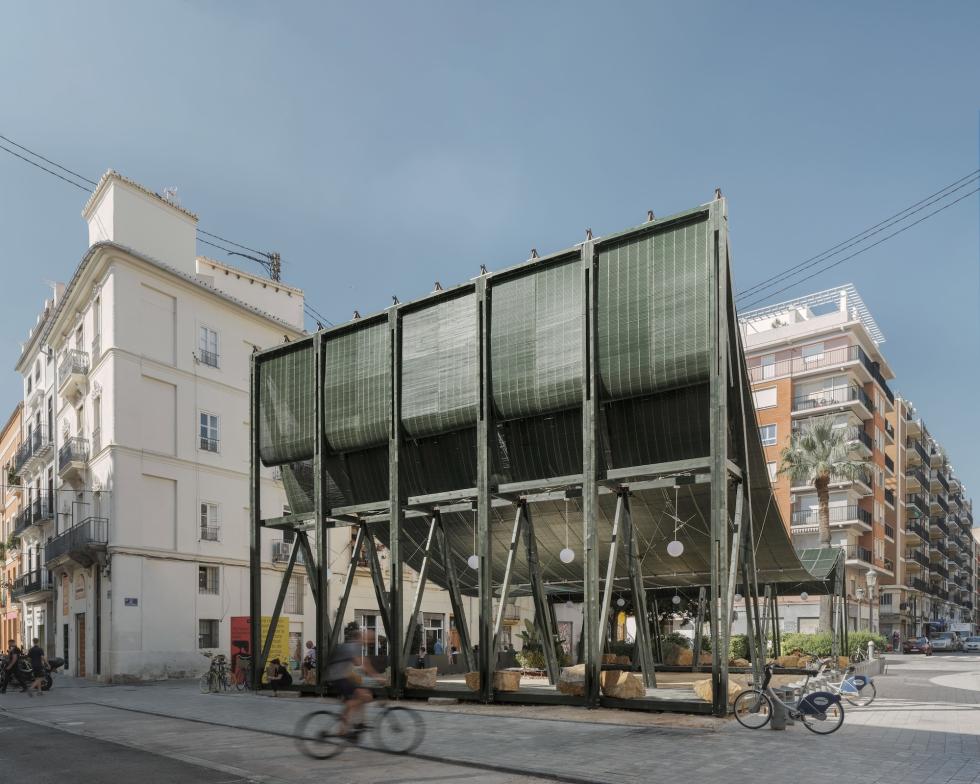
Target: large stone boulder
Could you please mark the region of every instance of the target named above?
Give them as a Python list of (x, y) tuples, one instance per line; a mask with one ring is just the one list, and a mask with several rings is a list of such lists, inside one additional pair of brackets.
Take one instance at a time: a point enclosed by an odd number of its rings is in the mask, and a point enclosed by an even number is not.
[(692, 649), (682, 648), (678, 652), (676, 662), (677, 665), (682, 666), (693, 666), (693, 653)]
[(608, 697), (622, 699), (638, 699), (646, 696), (646, 691), (642, 676), (634, 673), (619, 671), (603, 671), (600, 676), (600, 682), (602, 693)]
[(521, 672), (513, 670), (502, 670), (494, 672), (493, 681), (493, 687), (495, 691), (508, 692), (515, 692), (519, 691), (521, 679)]
[[(709, 678), (707, 679), (695, 681), (692, 686), (698, 697), (707, 702), (713, 702), (713, 695), (712, 680)], [(729, 704), (733, 703), (738, 694), (746, 688), (745, 684), (740, 682), (735, 678), (730, 678), (728, 686), (728, 700)]]
[(729, 661), (729, 667), (747, 668), (751, 666), (750, 661), (742, 658), (735, 658)]
[(436, 688), (437, 680), (437, 667), (420, 669), (418, 668), (406, 668), (405, 672), (406, 682), (406, 688), (413, 689), (426, 689), (431, 690)]
[(785, 668), (798, 668), (800, 665), (800, 657), (796, 655), (786, 655), (775, 658), (775, 663), (777, 666)]
[(475, 692), (479, 691), (481, 682), (480, 673), (478, 672), (469, 672), (465, 674), (464, 680), (468, 688)]
[(563, 668), (560, 675), (557, 685), (557, 690), (561, 693), (573, 696), (585, 696), (585, 664), (580, 664)]

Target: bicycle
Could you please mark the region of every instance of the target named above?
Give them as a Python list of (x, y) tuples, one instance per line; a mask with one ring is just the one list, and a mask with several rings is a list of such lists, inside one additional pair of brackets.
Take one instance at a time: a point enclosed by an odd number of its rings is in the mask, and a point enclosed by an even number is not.
[(246, 654), (239, 654), (236, 663), (236, 667), (232, 675), (232, 680), (235, 686), (238, 691), (251, 690), (252, 661), (250, 656)]
[[(361, 734), (372, 731), (382, 749), (393, 753), (406, 754), (416, 749), (424, 738), (424, 724), (420, 713), (404, 706), (388, 704), (387, 698), (373, 701), (375, 716), (373, 721), (365, 721), (365, 726), (357, 735), (341, 734), (342, 717), (340, 712), (326, 709), (314, 711), (301, 718), (296, 727), (295, 733), (297, 744), (304, 755), (318, 760), (326, 760), (339, 754), (346, 745), (357, 745)], [(372, 709), (370, 704), (365, 710)]]
[[(774, 700), (784, 707), (791, 719), (800, 721), (809, 730), (817, 734), (831, 734), (842, 725), (844, 718), (844, 711), (840, 696), (829, 692), (819, 691), (803, 694), (791, 703), (781, 699), (770, 686), (773, 673), (772, 665), (766, 664), (764, 671), (764, 675), (761, 687), (749, 689), (741, 692), (734, 701), (733, 710), (736, 720), (743, 726), (750, 729), (759, 729), (767, 725), (772, 717)], [(808, 671), (806, 680), (801, 690), (804, 691), (812, 673)]]
[(223, 654), (213, 654), (209, 652), (202, 652), (202, 655), (210, 660), (209, 670), (200, 677), (200, 686), (202, 693), (207, 693), (230, 690), (231, 685), (227, 669), (226, 658)]
[[(858, 707), (865, 707), (871, 704), (876, 697), (876, 687), (872, 678), (862, 675), (856, 675), (854, 666), (849, 666), (839, 682), (825, 680), (823, 685), (836, 694), (844, 698), (851, 705)], [(823, 660), (816, 674), (818, 678), (829, 669), (830, 660)]]

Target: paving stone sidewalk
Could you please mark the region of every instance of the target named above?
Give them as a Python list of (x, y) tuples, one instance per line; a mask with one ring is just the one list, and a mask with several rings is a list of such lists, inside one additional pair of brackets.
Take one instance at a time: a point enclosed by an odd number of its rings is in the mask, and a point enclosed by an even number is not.
[[(415, 758), (397, 758), (363, 749), (351, 749), (335, 761), (311, 764), (298, 756), (290, 739), (272, 733), (289, 734), (297, 719), (320, 702), (313, 699), (277, 699), (247, 694), (201, 695), (191, 683), (178, 682), (140, 686), (70, 688), (64, 678), (46, 698), (0, 702), (10, 714), (125, 741), (133, 745), (211, 761), (233, 771), (259, 773), (268, 781), (314, 781), (328, 774), (333, 781), (426, 781), (511, 782), (544, 779), (612, 783), (696, 781), (700, 784), (767, 784), (771, 782), (886, 782), (896, 784), (931, 782), (980, 782), (980, 692), (932, 682), (938, 675), (943, 683), (970, 682), (980, 671), (980, 661), (963, 660), (951, 670), (920, 669), (919, 663), (896, 662), (887, 675), (876, 678), (880, 696), (872, 707), (848, 710), (842, 730), (828, 737), (816, 736), (798, 725), (785, 732), (745, 730), (730, 720), (692, 726), (659, 717), (656, 723), (637, 717), (629, 723), (594, 723), (594, 711), (562, 711), (562, 720), (540, 718), (543, 709), (488, 710), (426, 709), (426, 737)], [(446, 766), (436, 775), (433, 765)]]

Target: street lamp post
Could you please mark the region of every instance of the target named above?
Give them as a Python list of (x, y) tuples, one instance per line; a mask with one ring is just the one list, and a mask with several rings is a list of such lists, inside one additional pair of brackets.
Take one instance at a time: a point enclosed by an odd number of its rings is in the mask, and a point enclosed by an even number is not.
[(860, 630), (860, 624), (862, 617), (861, 605), (865, 595), (865, 590), (861, 586), (855, 589), (855, 594), (857, 602), (857, 614), (856, 629)]
[(877, 574), (874, 570), (869, 569), (866, 574), (866, 583), (868, 588), (869, 610), (869, 632), (874, 633), (873, 614), (873, 605), (875, 593), (875, 589), (877, 580)]

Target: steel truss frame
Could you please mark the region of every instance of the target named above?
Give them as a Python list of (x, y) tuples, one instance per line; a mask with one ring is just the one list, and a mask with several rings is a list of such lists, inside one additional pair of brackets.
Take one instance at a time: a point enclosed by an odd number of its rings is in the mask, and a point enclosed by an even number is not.
[[(700, 612), (706, 614), (715, 638), (712, 655), (713, 714), (727, 714), (729, 636), (734, 591), (740, 581), (746, 598), (754, 667), (761, 666), (766, 630), (759, 614), (745, 416), (730, 418), (729, 401), (738, 400), (735, 410), (745, 411), (744, 370), (730, 282), (725, 201), (718, 198), (699, 209), (602, 240), (587, 239), (573, 250), (534, 260), (535, 265), (578, 258), (582, 277), (583, 367), (581, 424), (584, 455), (581, 474), (494, 486), (491, 476), (491, 436), (495, 432), (491, 396), (490, 331), (494, 282), (519, 273), (524, 267), (482, 275), (459, 289), (435, 293), (415, 303), (396, 304), (375, 317), (313, 334), (315, 389), (321, 389), (326, 338), (337, 332), (386, 321), (392, 349), (388, 379), (392, 413), (388, 444), (390, 497), (376, 502), (327, 508), (323, 461), (328, 452), (320, 394), (315, 395), (314, 511), (264, 519), (261, 515), (259, 381), (263, 360), (297, 348), (287, 344), (253, 354), (251, 368), (251, 549), (250, 553), (251, 651), (261, 651), (253, 669), (254, 686), (258, 687), (270, 644), (261, 642), (261, 529), (290, 528), (300, 533), (282, 582), (285, 587), (301, 547), (317, 610), (317, 683), (322, 686), (330, 649), (338, 643), (360, 552), (365, 550), (391, 655), (389, 691), (394, 697), (405, 693), (403, 668), (425, 585), (429, 559), (440, 557), (447, 570), (447, 583), (467, 668), (480, 672), (480, 700), (535, 701), (534, 696), (494, 694), (493, 681), (496, 650), (517, 547), (525, 546), (536, 620), (544, 646), (549, 679), (553, 684), (559, 676), (555, 615), (539, 569), (531, 508), (535, 502), (562, 499), (570, 492), (581, 495), (583, 554), (583, 648), (586, 706), (623, 703), (600, 696), (600, 677), (619, 546), (627, 556), (629, 584), (637, 617), (637, 660), (647, 686), (656, 686), (654, 663), (660, 647), (659, 635), (649, 633), (647, 600), (629, 502), (631, 492), (694, 482), (710, 483), (710, 582), (701, 588)], [(710, 454), (700, 457), (599, 472), (598, 429), (600, 414), (597, 361), (598, 245), (688, 219), (694, 215), (707, 216), (712, 244), (709, 268), (711, 357), (709, 385)], [(401, 315), (439, 298), (458, 295), (461, 289), (475, 293), (478, 310), (480, 396), (476, 428), (477, 486), (406, 499), (401, 464)], [(470, 643), (459, 582), (448, 548), (441, 514), (471, 509), (476, 511), (479, 616), (476, 651)], [(425, 556), (408, 625), (403, 617), (402, 526), (406, 516), (430, 519)], [(353, 524), (359, 527), (342, 593), (331, 624), (328, 572), (328, 528)], [(493, 612), (491, 509), (512, 506), (515, 519), (496, 619)], [(600, 590), (598, 525), (600, 493), (618, 496), (604, 590)], [(370, 527), (388, 524), (390, 573), (385, 585)], [(281, 614), (284, 586), (273, 612), (273, 629)], [(735, 488), (734, 516), (729, 513), (729, 493)], [(316, 557), (305, 535), (312, 530), (315, 539)], [(648, 708), (663, 711), (664, 703), (650, 702)], [(550, 702), (570, 700), (554, 694)]]

